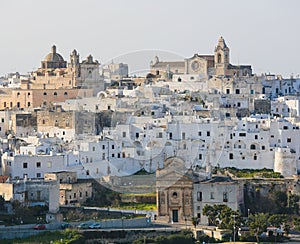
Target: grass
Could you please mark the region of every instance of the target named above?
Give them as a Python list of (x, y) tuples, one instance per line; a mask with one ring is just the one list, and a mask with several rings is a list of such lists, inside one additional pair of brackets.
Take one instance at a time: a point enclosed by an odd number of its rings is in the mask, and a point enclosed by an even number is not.
[(26, 237), (26, 238), (10, 240), (1, 240), (1, 244), (25, 244), (29, 243), (38, 244), (47, 244), (51, 242), (54, 244), (62, 243), (66, 244), (77, 243), (81, 243), (84, 239), (82, 235), (78, 232), (75, 230), (68, 230), (68, 229), (64, 231), (58, 231), (52, 232), (48, 231), (41, 233), (37, 235)]
[(145, 211), (153, 210), (157, 210), (156, 205), (155, 203), (121, 203), (119, 208), (121, 209), (136, 210), (147, 210)]
[(277, 172), (275, 172), (271, 169), (265, 169), (267, 168), (261, 169), (243, 169), (229, 168), (224, 169), (226, 170), (230, 173), (239, 178), (257, 178), (255, 177), (264, 178), (282, 178), (281, 174)]
[(124, 193), (120, 195), (126, 197), (127, 197), (131, 196), (129, 197), (140, 196), (154, 196), (155, 198), (156, 194), (155, 192), (150, 192), (148, 193)]

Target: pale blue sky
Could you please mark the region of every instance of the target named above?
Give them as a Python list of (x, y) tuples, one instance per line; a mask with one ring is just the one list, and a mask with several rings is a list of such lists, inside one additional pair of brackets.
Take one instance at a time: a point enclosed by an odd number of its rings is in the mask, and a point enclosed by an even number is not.
[(39, 0), (0, 0), (0, 59), (0, 75), (16, 71), (24, 73), (40, 66), (40, 62), (49, 51), (52, 45), (56, 43), (58, 51), (68, 61), (70, 52), (76, 48), (84, 59), (90, 53), (102, 63), (112, 59), (125, 53), (146, 49), (157, 49), (179, 54), (185, 57), (191, 57), (194, 53), (207, 54), (212, 54), (219, 36), (223, 35), (231, 51), (231, 63), (236, 64), (252, 64), (254, 73), (269, 72), (286, 76), (300, 74), (299, 58), (300, 50), (300, 22), (299, 18), (300, 0), (253, 0), (249, 1), (237, 0), (217, 1), (209, 0), (205, 1), (197, 0), (153, 0), (149, 1), (133, 0), (114, 0), (110, 1), (92, 0), (53, 0), (49, 1)]

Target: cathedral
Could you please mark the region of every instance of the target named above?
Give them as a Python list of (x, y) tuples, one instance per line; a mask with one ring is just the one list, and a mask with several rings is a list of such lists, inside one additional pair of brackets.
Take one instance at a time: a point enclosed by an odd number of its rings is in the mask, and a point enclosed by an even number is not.
[(99, 91), (104, 90), (104, 81), (100, 78), (99, 69), (100, 64), (90, 55), (84, 60), (80, 62), (79, 55), (75, 49), (70, 55), (70, 62), (65, 61), (61, 54), (58, 53), (55, 45), (53, 45), (50, 51), (41, 62), (41, 66), (36, 70), (32, 72), (32, 77), (25, 80), (21, 80), (20, 84), (20, 88), (4, 88), (0, 89), (1, 96), (0, 99), (0, 110), (9, 109), (30, 109), (38, 107), (44, 107), (56, 102), (63, 102), (69, 99), (72, 99), (80, 97), (89, 97), (98, 93)]
[(93, 60), (93, 58), (90, 54), (84, 61), (80, 62), (79, 55), (75, 49), (74, 49), (70, 55), (70, 61), (68, 64), (63, 58), (57, 51), (55, 45), (53, 45), (49, 54), (48, 53), (42, 62), (41, 60), (41, 67), (33, 72), (33, 79), (29, 84), (30, 89), (60, 89), (83, 88), (90, 87), (91, 85), (96, 84), (100, 82), (99, 68), (100, 64), (97, 60)]
[(223, 37), (220, 37), (214, 51), (214, 55), (205, 55), (195, 54), (190, 58), (180, 61), (174, 61), (168, 62), (160, 61), (158, 57), (155, 57), (154, 61), (151, 61), (150, 66), (150, 72), (158, 77), (170, 77), (170, 75), (198, 75), (203, 78), (209, 78), (213, 76), (217, 76), (219, 77), (226, 76), (235, 77), (252, 76), (252, 70), (251, 65), (234, 65), (230, 63), (230, 51)]

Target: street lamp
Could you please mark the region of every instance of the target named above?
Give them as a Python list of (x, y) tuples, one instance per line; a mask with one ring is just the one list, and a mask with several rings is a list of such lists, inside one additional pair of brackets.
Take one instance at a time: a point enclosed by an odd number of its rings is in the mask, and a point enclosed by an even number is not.
[(238, 216), (237, 215), (233, 215), (234, 220), (234, 224), (233, 229), (234, 231), (233, 236), (233, 240), (235, 244), (235, 242), (236, 228), (235, 223), (236, 225), (236, 220), (234, 219)]
[(126, 218), (122, 216), (122, 230), (124, 230), (124, 218)]

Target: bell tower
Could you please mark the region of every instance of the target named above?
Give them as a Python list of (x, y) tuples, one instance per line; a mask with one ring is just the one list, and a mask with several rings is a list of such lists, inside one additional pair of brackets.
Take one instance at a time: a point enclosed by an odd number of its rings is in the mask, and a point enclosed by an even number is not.
[(218, 43), (216, 47), (215, 48), (214, 53), (215, 71), (215, 72), (217, 76), (221, 75), (222, 76), (226, 75), (228, 66), (229, 66), (229, 49), (226, 44), (225, 41), (222, 36), (221, 36), (218, 41)]
[(74, 78), (76, 78), (80, 77), (80, 70), (79, 55), (75, 49), (74, 49), (71, 54), (70, 57), (70, 65), (72, 69), (72, 71), (74, 74)]

